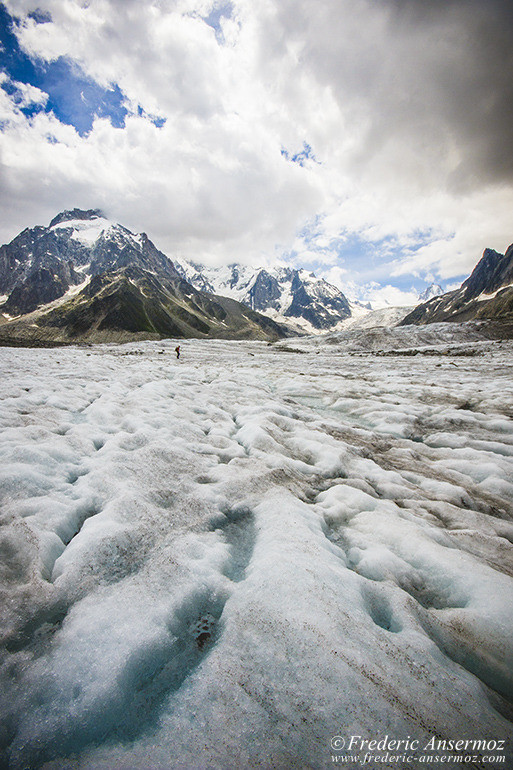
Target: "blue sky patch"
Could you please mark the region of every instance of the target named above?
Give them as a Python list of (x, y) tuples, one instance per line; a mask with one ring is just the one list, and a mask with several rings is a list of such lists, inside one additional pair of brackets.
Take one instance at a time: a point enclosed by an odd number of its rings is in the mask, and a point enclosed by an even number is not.
[(214, 29), (217, 41), (223, 45), (225, 41), (221, 25), (221, 20), (223, 17), (230, 18), (233, 12), (233, 7), (231, 2), (222, 2), (215, 5), (208, 15), (209, 16), (201, 17), (206, 24)]
[[(54, 62), (47, 63), (37, 60), (33, 61), (20, 47), (13, 29), (16, 22), (6, 10), (4, 5), (0, 3), (0, 65), (1, 69), (11, 80), (35, 86), (48, 95), (46, 105), (31, 105), (19, 108), (29, 117), (42, 109), (55, 115), (61, 122), (74, 127), (82, 137), (91, 130), (95, 117), (108, 118), (113, 126), (119, 128), (124, 127), (128, 111), (124, 105), (124, 95), (116, 84), (109, 88), (104, 88), (86, 76), (78, 66), (62, 56)], [(48, 14), (35, 10), (31, 15), (39, 23), (46, 23), (51, 20)], [(2, 86), (9, 94), (15, 95), (16, 88), (7, 81)]]
[(51, 15), (48, 11), (44, 11), (38, 8), (28, 14), (28, 17), (34, 20), (38, 24), (42, 24), (47, 23), (52, 21)]
[(149, 114), (138, 104), (137, 111), (138, 117), (142, 117), (151, 122), (158, 128), (160, 128), (164, 126), (166, 122), (166, 118)]
[[(333, 254), (333, 265), (343, 267), (355, 282), (362, 285), (391, 283), (402, 291), (423, 291), (431, 281), (430, 274), (433, 268), (424, 272), (420, 269), (418, 277), (409, 273), (403, 275), (391, 276), (393, 267), (412, 255), (432, 240), (433, 230), (412, 233), (412, 246), (404, 246), (393, 235), (372, 241), (355, 233), (345, 233), (341, 237), (333, 239), (327, 246), (327, 250)], [(307, 259), (301, 252), (291, 251), (286, 256), (287, 260), (319, 275), (323, 274), (331, 266), (323, 261), (321, 252), (317, 261), (311, 252)], [(314, 253), (319, 250), (317, 237), (323, 238), (323, 217), (317, 217), (312, 219), (299, 233), (307, 249)], [(435, 280), (443, 287), (448, 283), (437, 276), (435, 271)], [(457, 277), (449, 283), (462, 282), (466, 276)]]
[(320, 163), (316, 158), (314, 154), (311, 146), (305, 141), (303, 143), (303, 149), (299, 152), (293, 154), (289, 152), (286, 148), (282, 147), (281, 154), (285, 159), (297, 164), (303, 167), (307, 160), (311, 160), (318, 164)]

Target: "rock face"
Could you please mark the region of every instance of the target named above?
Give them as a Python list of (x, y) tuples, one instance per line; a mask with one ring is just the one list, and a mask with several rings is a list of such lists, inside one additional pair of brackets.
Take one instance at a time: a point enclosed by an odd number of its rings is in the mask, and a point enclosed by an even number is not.
[(513, 321), (513, 245), (507, 249), (505, 255), (491, 249), (485, 249), (483, 255), (470, 276), (458, 289), (434, 298), (418, 306), (402, 320), (401, 325), (414, 324), (423, 324), (442, 321), (456, 321), (461, 322), (475, 319), (480, 320), (494, 319), (509, 322)]
[(108, 332), (146, 335), (188, 337), (203, 336), (274, 339), (284, 335), (285, 331), (272, 321), (235, 302), (199, 292), (177, 272), (171, 260), (157, 249), (145, 233), (135, 234), (121, 225), (112, 223), (98, 210), (75, 210), (62, 212), (53, 219), (49, 226), (26, 229), (10, 243), (0, 248), (0, 291), (6, 298), (0, 310), (3, 315), (0, 338), (70, 341), (84, 336), (108, 339)]
[(475, 268), (471, 275), (464, 283), (461, 288), (465, 287), (465, 296), (467, 299), (474, 298), (483, 293), (490, 294), (504, 287), (512, 286), (513, 280), (513, 243), (503, 255), (491, 249), (485, 249), (482, 258)]
[[(277, 280), (265, 270), (260, 270), (256, 275), (253, 283), (248, 292), (248, 301), (244, 303), (256, 310), (265, 311), (270, 308), (279, 309), (279, 301), (282, 295), (281, 288)], [(239, 272), (235, 269), (232, 283), (233, 287), (237, 285), (236, 278)]]
[(287, 323), (297, 330), (315, 333), (333, 330), (342, 321), (352, 316), (348, 300), (340, 290), (305, 270), (300, 270), (284, 267), (271, 269), (255, 268), (237, 264), (232, 264), (227, 267), (213, 268), (183, 261), (175, 262), (176, 269), (198, 289), (234, 298), (257, 311), (263, 313), (280, 322)]
[(0, 247), (0, 294), (9, 295), (4, 309), (11, 314), (23, 314), (35, 309), (39, 305), (56, 299), (71, 287), (83, 279), (74, 267), (84, 263), (85, 255), (83, 245), (75, 240), (70, 241), (61, 231), (42, 227), (37, 227), (30, 229), (26, 229), (9, 244)]
[(71, 222), (79, 220), (84, 221), (89, 221), (104, 217), (103, 212), (99, 209), (82, 210), (75, 207), (73, 210), (66, 210), (56, 215), (51, 221), (49, 227), (51, 228), (64, 222)]

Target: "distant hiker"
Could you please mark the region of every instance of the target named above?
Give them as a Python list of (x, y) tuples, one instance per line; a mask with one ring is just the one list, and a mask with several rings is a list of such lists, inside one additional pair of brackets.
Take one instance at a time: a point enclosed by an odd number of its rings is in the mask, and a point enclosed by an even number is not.
[(180, 357), (180, 346), (178, 345), (175, 349), (177, 359), (181, 358)]

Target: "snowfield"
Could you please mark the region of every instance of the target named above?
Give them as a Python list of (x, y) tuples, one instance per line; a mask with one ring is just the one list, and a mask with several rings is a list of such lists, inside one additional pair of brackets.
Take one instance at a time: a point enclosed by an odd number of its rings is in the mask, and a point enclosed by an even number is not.
[(0, 390), (2, 667), (0, 681), (2, 766), (13, 768), (161, 769), (178, 768), (324, 768), (340, 754), (346, 767), (358, 767), (366, 751), (352, 738), (417, 741), (409, 764), (386, 758), (367, 767), (423, 767), (422, 753), (432, 756), (430, 767), (443, 767), (436, 741), (479, 740), (505, 747), (494, 751), (468, 749), (460, 755), (474, 755), (473, 767), (488, 767), (484, 755), (502, 756), (511, 767), (513, 620), (513, 342), (483, 342), (478, 335), (448, 325), (351, 333), (279, 343), (182, 340), (182, 358), (175, 359), (173, 341), (51, 349), (2, 349)]

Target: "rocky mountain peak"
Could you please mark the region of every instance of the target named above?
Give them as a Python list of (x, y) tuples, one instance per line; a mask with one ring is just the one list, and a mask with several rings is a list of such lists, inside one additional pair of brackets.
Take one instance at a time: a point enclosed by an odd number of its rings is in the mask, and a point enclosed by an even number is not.
[(439, 296), (443, 294), (443, 290), (440, 285), (435, 283), (431, 283), (423, 292), (419, 294), (418, 298), (420, 302), (426, 302), (435, 297)]
[(418, 306), (402, 320), (401, 325), (430, 323), (442, 321), (462, 321), (491, 319), (495, 322), (499, 320), (510, 323), (513, 316), (513, 246), (510, 246), (504, 255), (491, 248), (485, 249), (481, 258), (474, 268), (471, 274), (462, 284), (460, 288), (429, 300)]
[(75, 209), (62, 211), (52, 219), (49, 225), (50, 228), (67, 221), (74, 221), (78, 220), (89, 221), (100, 218), (105, 218), (105, 216), (100, 209), (93, 209), (85, 210), (74, 208)]
[(24, 230), (9, 243), (0, 246), (0, 295), (4, 295), (0, 304), (0, 316), (3, 338), (39, 339), (67, 342), (85, 337), (96, 340), (127, 338), (134, 334), (149, 336), (254, 338), (272, 340), (285, 336), (285, 330), (271, 320), (230, 299), (216, 298), (198, 291), (177, 272), (171, 260), (153, 244), (145, 233), (138, 234), (105, 218), (99, 209), (82, 210), (76, 208), (59, 213), (48, 227), (39, 226)]
[(284, 266), (254, 268), (244, 264), (232, 264), (220, 267), (208, 267), (189, 262), (181, 261), (175, 263), (179, 273), (197, 288), (217, 295), (231, 297), (297, 331), (312, 333), (331, 330), (352, 314), (346, 298), (340, 290), (321, 279), (316, 278), (314, 273), (307, 270)]
[(486, 248), (481, 259), (476, 266), (470, 276), (462, 285), (467, 299), (473, 298), (478, 296), (485, 291), (491, 292), (505, 283), (507, 278), (511, 276), (511, 259), (491, 248)]

